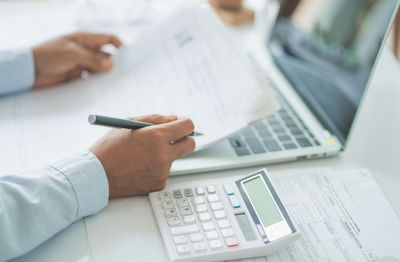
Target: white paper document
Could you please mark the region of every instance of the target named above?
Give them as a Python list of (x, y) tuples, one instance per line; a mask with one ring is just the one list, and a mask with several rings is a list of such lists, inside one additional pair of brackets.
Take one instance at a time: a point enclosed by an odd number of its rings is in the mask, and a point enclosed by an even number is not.
[(201, 8), (197, 5), (188, 5), (175, 12), (142, 35), (136, 42), (129, 46), (125, 46), (118, 56), (117, 61), (123, 74), (118, 84), (135, 91), (133, 97), (126, 96), (123, 104), (133, 103), (131, 107), (133, 115), (147, 113), (150, 105), (151, 111), (166, 114), (188, 115), (194, 122), (197, 130), (205, 135), (196, 138), (196, 148), (201, 149), (222, 139), (245, 127), (250, 123), (267, 116), (279, 109), (279, 105), (276, 101), (272, 92), (266, 88), (267, 84), (257, 77), (257, 74), (245, 55), (238, 49), (215, 14), (207, 8)]
[(296, 262), (317, 262), (321, 261), (344, 262), (377, 261), (386, 261), (391, 262), (400, 261), (400, 219), (396, 214), (371, 174), (367, 169), (356, 170), (336, 171), (329, 170), (290, 171), (288, 175), (272, 177), (273, 183), (294, 221), (302, 232), (302, 237), (275, 254), (264, 258), (250, 259), (241, 261)]
[(115, 67), (110, 73), (99, 74), (54, 88), (50, 88), (7, 97), (0, 97), (0, 144), (2, 148), (0, 157), (5, 163), (1, 165), (0, 172), (11, 172), (48, 162), (55, 157), (85, 149), (109, 129), (91, 126), (87, 122), (87, 118), (90, 113), (115, 117), (125, 117), (152, 114), (175, 114), (193, 119), (196, 130), (205, 135), (196, 137), (197, 150), (204, 148), (243, 128), (253, 121), (269, 115), (276, 111), (279, 107), (272, 94), (255, 74), (246, 57), (236, 47), (225, 31), (224, 27), (211, 10), (197, 5), (185, 5), (147, 30), (131, 45), (123, 46), (115, 58)]
[[(293, 242), (270, 256), (235, 260), (235, 262), (361, 262), (365, 261), (388, 262), (400, 262), (400, 220), (369, 171), (365, 169), (359, 169), (335, 171), (330, 169), (301, 169), (269, 174), (278, 194), (285, 205), (293, 221), (302, 233), (301, 238)], [(168, 261), (166, 253), (159, 251), (165, 249), (158, 227), (149, 203), (135, 197), (110, 201), (109, 205), (99, 214), (86, 219), (89, 239), (94, 261), (98, 262), (107, 261), (117, 258), (118, 261), (132, 261), (138, 253), (152, 261)], [(140, 252), (136, 247), (140, 246)]]

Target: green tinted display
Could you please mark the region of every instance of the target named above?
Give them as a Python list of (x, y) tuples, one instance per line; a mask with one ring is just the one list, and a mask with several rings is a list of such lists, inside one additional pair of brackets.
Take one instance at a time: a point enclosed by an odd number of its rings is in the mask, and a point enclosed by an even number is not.
[(262, 224), (267, 227), (283, 220), (281, 215), (273, 200), (265, 183), (264, 182), (262, 177), (257, 176), (243, 183), (243, 186), (253, 207), (261, 220)]

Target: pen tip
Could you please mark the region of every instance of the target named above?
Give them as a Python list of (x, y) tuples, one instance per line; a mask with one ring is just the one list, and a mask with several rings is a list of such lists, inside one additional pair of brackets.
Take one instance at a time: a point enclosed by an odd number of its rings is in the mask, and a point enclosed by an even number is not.
[(96, 116), (94, 115), (89, 115), (88, 117), (88, 121), (90, 124), (94, 124), (96, 120)]

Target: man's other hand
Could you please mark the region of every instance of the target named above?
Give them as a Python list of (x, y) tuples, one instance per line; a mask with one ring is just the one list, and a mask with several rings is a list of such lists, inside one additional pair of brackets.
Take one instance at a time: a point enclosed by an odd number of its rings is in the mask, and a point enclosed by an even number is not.
[(223, 8), (230, 9), (239, 9), (242, 5), (242, 0), (210, 0), (211, 3)]
[(109, 184), (109, 196), (110, 198), (134, 195), (142, 195), (154, 191), (159, 191), (165, 187), (170, 170), (173, 161), (190, 153), (195, 149), (195, 144), (194, 139), (188, 136), (194, 129), (193, 122), (189, 119), (179, 119), (175, 116), (170, 116), (166, 117), (158, 115), (144, 117), (132, 118), (134, 120), (155, 123), (156, 125), (135, 130), (117, 129), (112, 130), (91, 147), (89, 150), (96, 155), (101, 162), (106, 172)]
[(101, 50), (102, 46), (107, 44), (111, 44), (118, 48), (122, 43), (116, 36), (104, 34), (95, 34), (80, 32), (60, 37), (46, 42), (37, 46), (33, 47), (33, 53), (35, 68), (35, 80), (34, 87), (41, 87), (60, 83), (80, 77), (83, 71), (95, 72), (102, 71), (108, 71), (112, 68), (113, 64), (109, 54)]

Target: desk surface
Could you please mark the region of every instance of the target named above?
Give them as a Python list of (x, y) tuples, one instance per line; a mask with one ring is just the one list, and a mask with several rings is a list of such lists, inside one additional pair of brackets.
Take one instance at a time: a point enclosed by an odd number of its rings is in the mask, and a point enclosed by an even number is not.
[[(400, 214), (400, 135), (400, 102), (400, 66), (386, 47), (381, 58), (369, 89), (346, 150), (337, 157), (317, 160), (278, 164), (267, 166), (272, 176), (276, 172), (291, 168), (330, 167), (341, 169), (351, 167), (366, 167), (370, 169), (398, 214)], [(109, 205), (99, 214), (76, 223), (72, 225), (33, 251), (14, 261), (98, 261), (100, 257), (105, 261), (131, 261), (134, 257), (139, 261), (167, 261), (166, 255), (149, 202), (148, 197), (134, 197), (109, 201)], [(9, 47), (36, 43), (49, 37), (71, 31), (75, 29), (73, 13), (76, 8), (73, 4), (61, 3), (56, 4), (42, 3), (23, 3), (1, 2), (0, 7), (0, 31), (9, 39), (0, 43), (0, 49)], [(231, 175), (245, 174), (260, 167), (249, 168), (176, 177), (171, 177), (169, 181), (184, 181)], [(92, 234), (91, 238), (103, 238), (104, 252), (92, 254), (90, 246), (98, 242), (89, 243), (85, 224), (93, 228), (102, 228), (96, 233)], [(240, 37), (248, 31), (243, 29), (234, 31)], [(56, 19), (57, 23), (48, 23), (48, 19)], [(105, 230), (104, 225), (108, 225)]]

